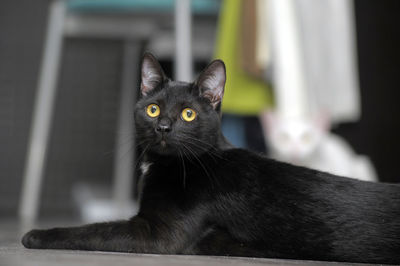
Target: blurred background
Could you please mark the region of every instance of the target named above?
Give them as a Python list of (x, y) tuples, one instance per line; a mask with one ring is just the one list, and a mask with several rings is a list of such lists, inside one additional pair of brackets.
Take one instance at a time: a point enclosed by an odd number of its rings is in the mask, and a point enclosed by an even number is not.
[[(129, 106), (133, 106), (139, 87), (139, 66), (142, 53), (149, 50), (159, 59), (168, 76), (190, 81), (214, 58), (222, 58), (227, 66), (227, 80), (223, 111), (223, 131), (233, 144), (295, 163), (323, 168), (340, 156), (350, 163), (362, 157), (365, 171), (381, 182), (400, 182), (397, 158), (400, 151), (399, 64), (400, 30), (398, 18), (400, 2), (396, 0), (321, 1), (317, 6), (312, 0), (278, 1), (201, 0), (197, 1), (79, 0), (60, 1), (42, 0), (1, 0), (0, 5), (0, 218), (5, 219), (21, 216), (43, 219), (58, 217), (79, 218), (88, 207), (95, 213), (86, 220), (102, 217), (102, 210), (107, 213), (107, 208), (126, 208), (125, 204), (117, 205), (97, 204), (82, 207), (93, 199), (116, 200), (119, 186), (133, 194), (135, 182), (123, 180), (127, 174), (134, 176), (134, 170), (118, 163), (127, 159), (132, 169), (135, 165), (130, 147), (134, 141), (131, 137), (133, 130), (123, 121), (130, 121)], [(313, 146), (299, 156), (283, 151), (283, 145), (293, 149), (291, 132), (299, 132), (300, 146)], [(120, 202), (131, 200), (121, 197)], [(127, 213), (136, 211), (128, 208)]]

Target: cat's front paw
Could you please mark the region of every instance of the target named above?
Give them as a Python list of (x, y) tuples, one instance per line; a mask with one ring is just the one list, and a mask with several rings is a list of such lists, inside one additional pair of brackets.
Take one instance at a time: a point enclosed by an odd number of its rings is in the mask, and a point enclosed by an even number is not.
[(25, 248), (36, 249), (45, 248), (45, 244), (44, 246), (45, 240), (45, 234), (46, 236), (45, 230), (31, 230), (23, 236), (22, 241), (21, 241)]

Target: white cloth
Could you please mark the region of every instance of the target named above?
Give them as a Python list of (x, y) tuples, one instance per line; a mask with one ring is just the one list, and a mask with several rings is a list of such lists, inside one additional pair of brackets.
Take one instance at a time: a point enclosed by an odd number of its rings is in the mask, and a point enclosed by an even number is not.
[(356, 49), (354, 13), (354, 3), (350, 0), (296, 0), (295, 5), (300, 28), (300, 36), (304, 58), (305, 77), (309, 95), (313, 96), (316, 103), (317, 108), (328, 110), (332, 122), (348, 122), (358, 120), (361, 112), (360, 107), (360, 97), (356, 56)]
[[(291, 11), (289, 24), (282, 16), (267, 12), (269, 25), (264, 28), (271, 28), (271, 51), (277, 109), (281, 108), (286, 112), (303, 114), (305, 109), (311, 113), (323, 111), (329, 115), (332, 123), (357, 121), (360, 116), (360, 96), (357, 66), (353, 0), (269, 0), (270, 7), (269, 12), (275, 11), (278, 4), (284, 10)], [(290, 43), (284, 42), (282, 30), (286, 28), (295, 33)], [(294, 97), (298, 101), (293, 101)]]

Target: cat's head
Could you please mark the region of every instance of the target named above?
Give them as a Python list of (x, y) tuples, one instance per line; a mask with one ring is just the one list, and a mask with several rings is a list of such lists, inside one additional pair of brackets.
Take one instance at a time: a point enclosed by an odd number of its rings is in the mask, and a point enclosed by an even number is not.
[(316, 150), (327, 133), (328, 131), (326, 117), (323, 115), (305, 118), (289, 118), (280, 116), (275, 113), (268, 113), (264, 119), (264, 122), (266, 122), (267, 140), (271, 149), (276, 157), (282, 160), (294, 162), (307, 160)]
[(215, 60), (208, 65), (193, 83), (173, 81), (166, 77), (158, 61), (151, 54), (146, 53), (143, 58), (141, 72), (141, 97), (135, 108), (135, 120), (137, 140), (140, 146), (147, 151), (155, 154), (185, 156), (193, 157), (193, 154), (198, 155), (216, 146), (220, 134), (220, 112), (226, 76), (224, 63), (220, 60)]

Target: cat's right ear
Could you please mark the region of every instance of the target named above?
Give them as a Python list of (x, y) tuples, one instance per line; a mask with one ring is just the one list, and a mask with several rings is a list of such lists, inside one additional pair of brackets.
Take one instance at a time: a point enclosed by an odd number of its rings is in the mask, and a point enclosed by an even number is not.
[(158, 87), (166, 78), (166, 77), (159, 63), (155, 57), (150, 53), (146, 52), (143, 56), (142, 62), (141, 73), (141, 94), (144, 96), (148, 95), (151, 91)]

